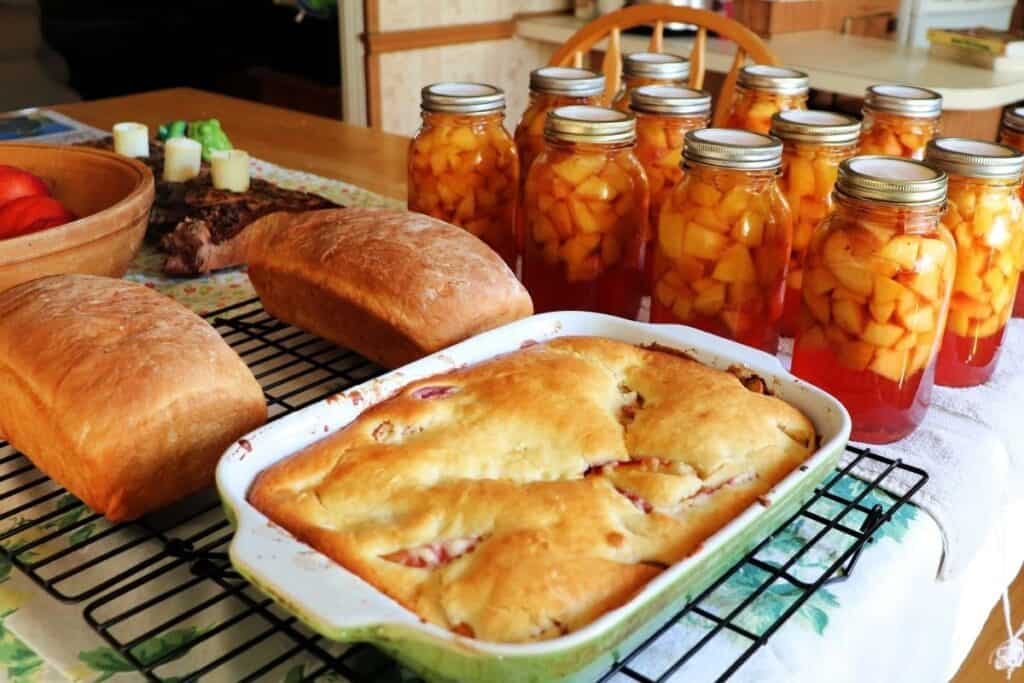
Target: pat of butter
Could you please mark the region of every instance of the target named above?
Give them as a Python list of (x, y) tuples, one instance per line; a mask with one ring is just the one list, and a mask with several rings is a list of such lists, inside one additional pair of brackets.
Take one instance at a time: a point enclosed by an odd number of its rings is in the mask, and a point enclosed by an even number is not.
[(147, 125), (135, 122), (120, 122), (113, 126), (114, 149), (119, 154), (129, 157), (149, 157), (149, 135)]
[(250, 181), (249, 170), (249, 156), (247, 152), (235, 149), (229, 150), (214, 151), (211, 155), (211, 169), (213, 185), (217, 189), (235, 192), (244, 192), (248, 190)]
[(201, 168), (202, 154), (202, 145), (198, 141), (185, 137), (179, 137), (166, 140), (164, 148), (164, 157), (163, 180), (171, 182), (184, 182), (198, 175)]

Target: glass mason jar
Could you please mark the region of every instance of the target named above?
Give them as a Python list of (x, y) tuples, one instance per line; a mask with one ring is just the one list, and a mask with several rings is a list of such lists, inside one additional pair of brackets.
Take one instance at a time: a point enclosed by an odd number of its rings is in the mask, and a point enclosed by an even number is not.
[(585, 69), (549, 66), (533, 70), (530, 75), (530, 101), (515, 131), (514, 136), (520, 159), (520, 178), (523, 183), (533, 161), (544, 149), (544, 129), (547, 113), (557, 107), (572, 105), (596, 105), (601, 103), (605, 85), (605, 77)]
[[(999, 141), (1019, 151), (1024, 153), (1024, 107), (1017, 107), (1008, 110), (1004, 113), (999, 134)], [(1024, 278), (1020, 278), (1013, 313), (1014, 317), (1024, 317)], [(1021, 260), (1019, 264), (1024, 269), (1024, 252), (1018, 256)], [(1024, 186), (1021, 191), (1022, 200), (1024, 198)]]
[(684, 178), (670, 194), (661, 211), (653, 253), (651, 321), (687, 324), (772, 353), (777, 350), (787, 262), (792, 240), (792, 216), (776, 181), (781, 162), (782, 146), (777, 139), (746, 131), (710, 128), (687, 132), (683, 155), (685, 166)]
[(874, 85), (867, 89), (862, 110), (863, 118), (859, 153), (863, 155), (886, 155), (920, 160), (924, 158), (925, 148), (929, 140), (938, 135), (940, 127), (942, 107), (942, 96), (937, 92), (923, 88), (900, 85)]
[(743, 66), (739, 72), (732, 105), (725, 127), (743, 129), (767, 135), (770, 131), (772, 116), (777, 112), (781, 111), (806, 109), (809, 89), (809, 77), (803, 72), (785, 67), (757, 64)]
[(989, 142), (959, 138), (941, 138), (930, 141), (926, 153), (926, 163), (946, 172), (949, 178), (947, 206), (942, 221), (954, 237), (957, 247), (957, 267), (945, 330), (936, 368), (935, 382), (945, 386), (974, 386), (985, 382), (995, 370), (1006, 323), (1011, 315), (1019, 278), (1018, 257), (1024, 250), (1024, 209), (1019, 195), (1024, 156), (1010, 147)]
[(794, 348), (792, 372), (836, 396), (850, 412), (853, 422), (853, 439), (872, 443), (889, 443), (910, 434), (923, 418), (930, 400), (935, 364), (956, 267), (956, 246), (948, 230), (939, 223), (946, 196), (946, 174), (916, 161), (864, 155), (841, 162), (834, 197), (835, 209), (813, 236), (804, 261), (801, 320)]
[(664, 85), (682, 87), (687, 85), (690, 69), (689, 59), (674, 54), (637, 52), (626, 54), (623, 58), (622, 84), (612, 104), (612, 108), (629, 113), (632, 89), (646, 85)]
[(792, 110), (778, 113), (773, 116), (771, 133), (783, 141), (782, 173), (778, 184), (786, 197), (793, 216), (793, 239), (787, 274), (787, 283), (781, 327), (782, 335), (795, 336), (800, 308), (800, 293), (803, 275), (803, 258), (814, 231), (831, 211), (833, 191), (840, 162), (856, 154), (861, 123), (854, 118), (840, 114), (821, 111)]
[(422, 126), (410, 144), (408, 159), (408, 208), (462, 227), (484, 241), (515, 270), (517, 260), (516, 217), (518, 199), (518, 157), (514, 142), (503, 126), (505, 102), (504, 91), (493, 86), (473, 83), (438, 83), (422, 89)]
[(630, 107), (636, 117), (637, 137), (636, 155), (647, 174), (650, 197), (650, 225), (656, 227), (661, 206), (668, 195), (682, 178), (681, 160), (685, 134), (691, 130), (707, 127), (711, 108), (711, 97), (707, 92), (672, 86), (648, 85), (632, 90)]
[(649, 197), (646, 176), (633, 152), (636, 137), (634, 116), (606, 108), (579, 105), (558, 108), (549, 113), (545, 130), (546, 148), (531, 166), (525, 185), (523, 282), (532, 296), (536, 313), (557, 310), (588, 310), (635, 318), (645, 291), (642, 273), (648, 226)]

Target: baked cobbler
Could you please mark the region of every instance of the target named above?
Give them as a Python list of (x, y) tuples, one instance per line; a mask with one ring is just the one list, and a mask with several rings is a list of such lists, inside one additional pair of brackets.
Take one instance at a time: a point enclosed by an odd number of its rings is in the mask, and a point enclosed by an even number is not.
[(544, 342), (476, 365), (408, 384), (395, 396), (366, 411), (349, 426), (262, 473), (249, 493), (251, 503), (302, 541), (328, 555), (429, 622), (481, 640), (515, 643), (548, 639), (576, 630), (624, 603), (667, 567), (697, 551), (702, 543), (812, 454), (816, 439), (812, 424), (799, 410), (765, 393), (763, 382), (712, 369), (684, 356), (600, 338), (578, 337)]

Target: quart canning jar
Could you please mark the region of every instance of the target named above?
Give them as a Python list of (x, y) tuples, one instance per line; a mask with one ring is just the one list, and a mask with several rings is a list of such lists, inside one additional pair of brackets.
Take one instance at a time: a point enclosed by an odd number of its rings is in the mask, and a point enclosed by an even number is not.
[[(1008, 110), (1004, 113), (1000, 129), (999, 139), (1001, 143), (1006, 144), (1021, 152), (1024, 152), (1024, 107), (1015, 107)], [(1019, 282), (1013, 313), (1014, 317), (1024, 317), (1024, 277)], [(1024, 254), (1019, 254), (1020, 264), (1024, 268)], [(1024, 188), (1022, 188), (1022, 199), (1024, 199)]]
[(520, 178), (524, 182), (529, 168), (533, 161), (544, 149), (544, 126), (548, 112), (558, 107), (572, 105), (599, 105), (605, 89), (605, 77), (588, 70), (578, 68), (549, 66), (533, 70), (530, 75), (530, 98), (528, 106), (515, 130), (515, 138), (520, 160)]
[(784, 336), (795, 336), (800, 307), (800, 293), (803, 276), (802, 260), (813, 233), (830, 212), (832, 205), (832, 195), (840, 162), (856, 154), (861, 123), (854, 118), (840, 114), (821, 111), (791, 110), (774, 114), (771, 133), (783, 141), (782, 173), (778, 183), (786, 197), (793, 216), (793, 240), (787, 275), (787, 283), (781, 329)]
[(809, 89), (809, 79), (805, 73), (791, 68), (767, 65), (755, 64), (742, 67), (739, 72), (733, 102), (726, 126), (764, 134), (769, 134), (772, 116), (778, 111), (805, 110)]
[(687, 132), (683, 155), (685, 165), (684, 178), (667, 199), (660, 215), (654, 252), (651, 321), (687, 324), (769, 352), (777, 351), (787, 263), (792, 239), (792, 216), (776, 181), (781, 162), (782, 144), (775, 138), (742, 130), (709, 128)]
[(611, 106), (623, 112), (629, 112), (631, 90), (646, 85), (665, 85), (681, 87), (686, 86), (690, 69), (689, 59), (669, 53), (654, 53), (638, 52), (626, 54), (623, 59), (622, 85)]
[(408, 158), (408, 206), (410, 210), (427, 214), (461, 227), (483, 240), (515, 270), (517, 259), (516, 216), (518, 200), (518, 157), (513, 139), (503, 127), (505, 96), (501, 89), (486, 84), (450, 82), (430, 85), (422, 89), (422, 126), (411, 142)]
[(795, 341), (792, 372), (840, 399), (853, 417), (853, 439), (872, 443), (889, 443), (910, 434), (923, 418), (930, 401), (935, 365), (956, 267), (956, 246), (948, 230), (939, 222), (946, 195), (947, 175), (920, 162), (889, 157), (859, 156), (840, 163), (832, 213), (814, 235), (805, 257), (800, 327)]
[(650, 193), (650, 209), (651, 225), (656, 226), (661, 206), (667, 196), (682, 178), (681, 158), (685, 135), (688, 131), (707, 127), (712, 99), (707, 92), (672, 86), (649, 85), (632, 90), (630, 107), (636, 117), (637, 137), (636, 155), (646, 171)]
[(586, 310), (636, 318), (645, 289), (642, 276), (649, 206), (647, 179), (634, 153), (636, 133), (634, 116), (607, 108), (578, 105), (558, 108), (548, 114), (545, 132), (546, 148), (530, 167), (525, 187), (524, 202), (525, 251), (523, 261), (523, 282), (532, 296), (536, 312), (559, 310)]
[(1010, 147), (990, 142), (960, 138), (937, 138), (928, 144), (925, 162), (946, 172), (949, 178), (948, 199), (942, 222), (954, 237), (957, 247), (957, 266), (947, 321), (936, 368), (936, 383), (946, 386), (973, 386), (985, 382), (995, 370), (1006, 324), (1011, 315), (1019, 278), (1018, 259), (1024, 248), (1024, 208), (1019, 195), (1024, 156)]
[(939, 93), (923, 88), (901, 85), (875, 85), (867, 88), (862, 111), (863, 117), (859, 153), (865, 155), (886, 155), (920, 160), (924, 158), (925, 147), (929, 140), (938, 135), (941, 121), (942, 98)]

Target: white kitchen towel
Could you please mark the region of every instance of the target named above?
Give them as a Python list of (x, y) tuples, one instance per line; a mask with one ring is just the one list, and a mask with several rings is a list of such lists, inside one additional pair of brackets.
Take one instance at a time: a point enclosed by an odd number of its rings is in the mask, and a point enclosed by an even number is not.
[[(1005, 503), (1008, 487), (1010, 460), (1002, 441), (993, 431), (971, 420), (933, 405), (919, 428), (907, 438), (893, 444), (869, 447), (875, 452), (925, 470), (930, 475), (927, 482), (912, 500), (936, 520), (943, 534), (943, 556), (936, 575), (941, 581), (957, 578), (971, 561)], [(918, 480), (918, 476), (897, 470), (885, 479), (885, 489), (902, 495)], [(877, 477), (883, 468), (880, 463), (866, 459), (853, 470), (854, 475), (869, 481)], [(845, 458), (855, 457), (848, 453)]]
[[(992, 422), (1007, 422), (1003, 430), (1009, 430), (1009, 417), (994, 419), (993, 413), (1001, 415), (1011, 411), (989, 409), (988, 404), (995, 401), (989, 385), (970, 389), (950, 390), (936, 387), (933, 393), (946, 398), (949, 392), (957, 392), (957, 403), (934, 400), (920, 427), (909, 436), (895, 443), (882, 446), (857, 445), (870, 448), (880, 454), (925, 470), (929, 476), (928, 482), (913, 500), (935, 519), (943, 534), (943, 558), (936, 572), (940, 581), (957, 578), (975, 554), (994, 517), (1005, 504), (1004, 498), (1013, 478), (1007, 438)], [(1001, 400), (1007, 405), (1017, 404), (1017, 428), (1024, 439), (1024, 417), (1020, 405), (1024, 395), (1024, 370), (1017, 370), (1019, 378), (1013, 379), (1015, 363), (1024, 361), (1024, 327), (1018, 327), (1006, 342), (1007, 347), (995, 381), (1008, 385)], [(902, 496), (917, 479), (915, 475), (897, 471), (885, 479), (885, 488)], [(881, 471), (877, 464), (866, 460), (852, 472), (859, 478), (871, 480)], [(784, 339), (780, 359), (786, 368), (790, 366), (792, 341)], [(1017, 444), (1022, 451), (1020, 463), (1024, 464), (1024, 444)], [(987, 424), (979, 416), (990, 418)], [(854, 456), (848, 453), (846, 463)], [(976, 408), (976, 415), (967, 410)]]
[(993, 377), (983, 386), (959, 389), (936, 387), (932, 397), (932, 405), (989, 427), (999, 437), (1010, 457), (1009, 487), (1024, 487), (1024, 319), (1012, 319), (1009, 324), (1003, 342), (1003, 350)]

